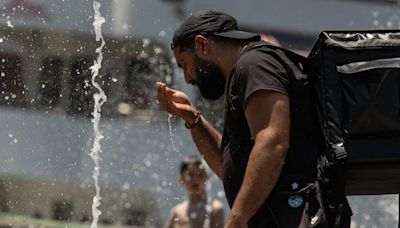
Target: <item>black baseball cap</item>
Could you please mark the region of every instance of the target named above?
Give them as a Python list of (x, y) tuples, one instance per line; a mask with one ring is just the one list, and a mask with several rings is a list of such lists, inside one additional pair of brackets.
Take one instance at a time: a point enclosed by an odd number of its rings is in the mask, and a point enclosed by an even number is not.
[(249, 41), (256, 41), (260, 40), (260, 36), (257, 34), (238, 30), (237, 22), (235, 18), (230, 15), (225, 13), (208, 10), (209, 11), (200, 11), (192, 14), (179, 26), (175, 32), (171, 45), (172, 49), (177, 46), (186, 44), (192, 41), (196, 35), (213, 36), (222, 37), (232, 39), (242, 40)]

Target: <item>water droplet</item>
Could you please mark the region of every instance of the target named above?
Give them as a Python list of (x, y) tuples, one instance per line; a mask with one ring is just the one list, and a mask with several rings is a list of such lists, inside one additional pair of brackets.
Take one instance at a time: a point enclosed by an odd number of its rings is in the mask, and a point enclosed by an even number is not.
[(7, 26), (11, 28), (15, 27), (11, 24), (10, 20), (7, 20)]
[(165, 37), (166, 35), (166, 34), (165, 30), (161, 30), (158, 35), (161, 37)]

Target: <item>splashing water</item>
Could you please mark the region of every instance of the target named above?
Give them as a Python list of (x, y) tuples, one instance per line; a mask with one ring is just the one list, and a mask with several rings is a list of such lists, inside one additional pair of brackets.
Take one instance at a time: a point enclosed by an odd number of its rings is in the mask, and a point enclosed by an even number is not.
[(14, 26), (12, 25), (10, 20), (7, 20), (7, 26), (11, 28), (14, 28)]
[(174, 135), (172, 127), (172, 122), (173, 116), (172, 114), (168, 114), (168, 118), (169, 130), (170, 138), (173, 149), (176, 153), (179, 153), (179, 151), (176, 146), (175, 144)]
[(95, 32), (96, 37), (96, 41), (101, 41), (101, 45), (95, 50), (98, 55), (97, 60), (95, 60), (93, 65), (90, 67), (92, 74), (91, 83), (99, 92), (93, 95), (94, 100), (94, 104), (93, 119), (92, 119), (95, 137), (90, 155), (92, 158), (95, 164), (93, 175), (93, 177), (95, 184), (96, 194), (93, 199), (92, 208), (92, 212), (93, 220), (90, 228), (97, 228), (98, 219), (101, 213), (101, 212), (98, 208), (100, 204), (101, 197), (100, 196), (100, 188), (98, 180), (100, 173), (100, 161), (101, 159), (99, 155), (101, 151), (101, 146), (100, 142), (104, 137), (99, 129), (99, 124), (101, 116), (101, 108), (103, 104), (107, 101), (107, 97), (104, 92), (100, 86), (95, 80), (98, 75), (100, 70), (103, 57), (102, 50), (105, 44), (105, 42), (101, 32), (101, 25), (105, 22), (105, 18), (101, 16), (100, 11), (101, 4), (95, 0), (93, 1), (94, 15), (94, 20), (93, 24)]

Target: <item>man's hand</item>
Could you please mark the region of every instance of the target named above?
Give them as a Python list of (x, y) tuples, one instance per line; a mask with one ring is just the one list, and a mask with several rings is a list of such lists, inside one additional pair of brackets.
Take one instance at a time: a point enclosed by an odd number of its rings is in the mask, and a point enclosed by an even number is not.
[(157, 99), (162, 109), (173, 115), (180, 117), (185, 121), (190, 124), (194, 121), (196, 110), (191, 104), (188, 96), (184, 93), (180, 91), (172, 89), (168, 87), (163, 83), (157, 81), (156, 85), (157, 91)]
[[(190, 130), (194, 141), (198, 149), (212, 170), (222, 179), (222, 166), (220, 150), (221, 140), (222, 138), (219, 132), (209, 124), (207, 120), (200, 116), (200, 124)], [(161, 108), (169, 113), (177, 116), (183, 119), (189, 126), (193, 125), (196, 119), (197, 111), (191, 104), (188, 97), (185, 93), (169, 88), (164, 83), (158, 82), (156, 83), (157, 93), (157, 98)]]

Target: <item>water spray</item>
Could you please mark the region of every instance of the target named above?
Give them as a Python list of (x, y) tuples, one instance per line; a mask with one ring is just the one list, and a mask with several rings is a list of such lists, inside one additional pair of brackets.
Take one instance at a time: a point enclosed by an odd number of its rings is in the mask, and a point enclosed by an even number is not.
[(96, 193), (93, 199), (92, 208), (92, 214), (93, 218), (91, 228), (97, 228), (98, 219), (102, 212), (97, 208), (100, 206), (100, 199), (101, 201), (100, 192), (99, 180), (100, 170), (100, 163), (101, 159), (100, 154), (102, 151), (100, 142), (104, 137), (101, 132), (99, 128), (99, 124), (101, 116), (101, 108), (103, 104), (107, 101), (107, 97), (101, 87), (96, 81), (96, 79), (99, 74), (103, 58), (102, 50), (105, 44), (104, 39), (102, 35), (101, 28), (102, 24), (105, 22), (105, 18), (101, 16), (99, 9), (100, 9), (101, 5), (98, 1), (94, 0), (93, 2), (94, 14), (94, 20), (93, 24), (96, 37), (96, 41), (101, 41), (100, 46), (96, 49), (97, 57), (93, 64), (90, 68), (92, 73), (91, 82), (94, 88), (95, 88), (99, 91), (93, 95), (94, 101), (93, 119), (92, 120), (95, 138), (93, 144), (90, 155), (94, 161), (95, 165), (93, 173), (94, 185), (95, 185)]

